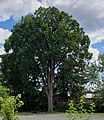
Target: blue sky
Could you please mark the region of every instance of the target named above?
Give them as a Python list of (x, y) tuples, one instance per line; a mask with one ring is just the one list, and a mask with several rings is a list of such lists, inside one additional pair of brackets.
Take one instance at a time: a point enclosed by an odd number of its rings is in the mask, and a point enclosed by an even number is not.
[(73, 18), (77, 19), (80, 24), (84, 29), (84, 30), (88, 36), (89, 35), (91, 43), (89, 49), (89, 51), (93, 53), (93, 60), (97, 60), (99, 54), (103, 54), (104, 52), (104, 0), (85, 0), (87, 1), (81, 0), (42, 0), (2, 0), (4, 1), (0, 1), (0, 54), (4, 54), (3, 45), (6, 39), (11, 35), (11, 30), (16, 23), (20, 20), (21, 16), (24, 16), (30, 13), (32, 13), (38, 8), (41, 6), (46, 7), (50, 6), (54, 6), (58, 8), (58, 9), (62, 11), (62, 10), (72, 15), (73, 17)]
[(104, 41), (98, 43), (96, 43), (92, 45), (92, 47), (98, 49), (100, 54), (104, 54)]
[(11, 16), (11, 18), (3, 22), (0, 22), (0, 28), (7, 29), (8, 29), (10, 32), (13, 27), (19, 20), (14, 20)]

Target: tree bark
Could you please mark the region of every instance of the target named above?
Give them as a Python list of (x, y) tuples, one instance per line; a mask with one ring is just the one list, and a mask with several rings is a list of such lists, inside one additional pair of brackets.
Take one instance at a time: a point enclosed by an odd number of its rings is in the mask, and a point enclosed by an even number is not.
[(48, 112), (53, 112), (53, 94), (52, 90), (50, 90), (47, 97), (48, 97)]
[(54, 75), (54, 71), (53, 62), (51, 61), (49, 61), (49, 66), (50, 66), (48, 70), (47, 79), (47, 85), (48, 89), (47, 93), (48, 105), (48, 112), (53, 112), (53, 85)]

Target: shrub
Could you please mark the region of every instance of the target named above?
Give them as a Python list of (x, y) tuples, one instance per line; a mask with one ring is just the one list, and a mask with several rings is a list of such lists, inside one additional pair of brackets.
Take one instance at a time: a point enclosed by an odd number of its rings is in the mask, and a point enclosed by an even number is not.
[(1, 84), (0, 82), (0, 97), (4, 97), (2, 98), (10, 96), (9, 95), (9, 90), (10, 92), (9, 88), (6, 87), (2, 85)]
[(23, 105), (24, 104), (23, 101), (20, 100), (21, 96), (21, 94), (19, 94), (15, 97), (16, 96), (11, 96), (6, 98), (0, 97), (1, 105), (1, 111), (0, 111), (3, 118), (2, 120), (18, 120), (17, 112), (17, 108)]
[(80, 101), (78, 107), (75, 106), (74, 100), (71, 100), (68, 106), (69, 106), (68, 110), (66, 110), (67, 116), (69, 120), (80, 120), (78, 119), (83, 120), (89, 120), (91, 115), (94, 111), (95, 106), (94, 103), (91, 103), (89, 109), (86, 109), (85, 106), (87, 103), (86, 104), (85, 100), (83, 96), (81, 96)]

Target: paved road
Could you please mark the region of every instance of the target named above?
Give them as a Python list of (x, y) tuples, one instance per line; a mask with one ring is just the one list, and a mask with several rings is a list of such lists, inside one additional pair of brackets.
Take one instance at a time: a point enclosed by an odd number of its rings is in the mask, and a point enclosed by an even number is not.
[[(19, 120), (68, 120), (65, 114), (44, 114), (42, 115), (36, 114), (32, 115), (21, 115), (19, 116)], [(104, 116), (94, 116), (93, 115), (92, 120), (104, 120)], [(0, 120), (2, 120), (1, 117)]]

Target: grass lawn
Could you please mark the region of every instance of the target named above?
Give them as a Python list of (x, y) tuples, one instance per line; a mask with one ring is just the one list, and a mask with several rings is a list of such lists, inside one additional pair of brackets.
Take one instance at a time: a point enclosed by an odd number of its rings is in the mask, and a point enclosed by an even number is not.
[(93, 113), (92, 116), (104, 116), (104, 113)]

